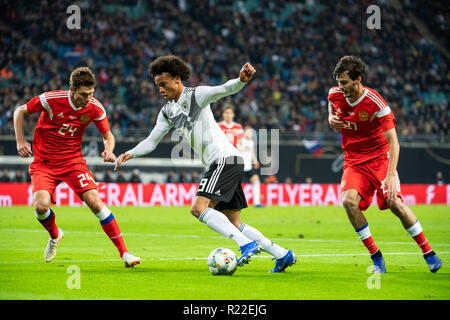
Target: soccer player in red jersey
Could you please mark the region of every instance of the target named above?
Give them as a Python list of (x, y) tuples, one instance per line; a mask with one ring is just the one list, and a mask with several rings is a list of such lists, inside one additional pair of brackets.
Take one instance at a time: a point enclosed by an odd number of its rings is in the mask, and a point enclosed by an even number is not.
[(219, 122), (219, 126), (225, 134), (234, 147), (237, 147), (240, 141), (243, 137), (244, 132), (241, 124), (234, 122), (234, 109), (232, 105), (228, 104), (223, 107), (222, 115), (223, 121)]
[[(70, 90), (62, 90), (46, 92), (33, 98), (25, 104), (16, 109), (14, 116), (14, 126), (16, 137), (18, 154), (24, 158), (35, 156), (28, 170), (32, 179), (34, 205), (36, 216), (39, 221), (50, 234), (44, 257), (47, 262), (53, 261), (58, 243), (64, 236), (63, 231), (56, 225), (54, 212), (50, 207), (51, 203), (55, 203), (55, 190), (57, 185), (63, 181), (84, 201), (100, 221), (102, 228), (117, 248), (126, 267), (132, 267), (140, 262), (140, 258), (136, 257), (129, 253), (126, 247), (116, 220), (111, 212), (102, 202), (97, 191), (99, 184), (95, 181), (82, 156), (82, 138), (85, 128), (93, 121), (103, 138), (105, 149), (101, 154), (105, 162), (115, 162), (116, 158), (113, 152), (115, 145), (115, 139), (111, 132), (104, 108), (100, 102), (93, 97), (96, 83), (95, 76), (88, 67), (81, 67), (74, 70), (70, 76)], [(26, 141), (24, 135), (24, 116), (40, 111), (40, 116), (34, 132), (33, 147)]]
[(341, 182), (342, 200), (349, 219), (359, 237), (367, 248), (373, 261), (375, 273), (386, 273), (385, 263), (381, 252), (376, 245), (371, 235), (367, 221), (362, 212), (370, 206), (373, 196), (376, 191), (378, 205), (381, 210), (390, 209), (400, 220), (405, 229), (420, 247), (431, 272), (436, 272), (443, 264), (432, 249), (423, 233), (421, 225), (409, 207), (402, 202), (399, 177), (396, 169), (399, 157), (399, 144), (395, 129), (395, 118), (385, 100), (374, 90), (362, 85), (365, 71), (364, 63), (359, 58), (352, 56), (343, 56), (337, 64), (334, 70), (334, 76), (338, 83), (337, 87), (330, 88), (328, 96), (329, 104), (329, 123), (331, 128), (340, 130), (342, 137), (342, 146), (345, 154), (343, 174)]

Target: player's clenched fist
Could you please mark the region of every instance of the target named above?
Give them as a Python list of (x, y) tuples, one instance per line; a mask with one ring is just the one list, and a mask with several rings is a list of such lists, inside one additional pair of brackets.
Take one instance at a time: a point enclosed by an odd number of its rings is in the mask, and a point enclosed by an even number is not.
[(116, 171), (118, 167), (119, 167), (123, 164), (122, 163), (127, 161), (132, 158), (132, 155), (128, 153), (123, 153), (118, 157), (116, 161), (116, 165), (114, 169)]
[(18, 142), (17, 145), (17, 150), (19, 155), (23, 158), (27, 158), (33, 155), (32, 154), (31, 146), (28, 142), (24, 141), (25, 142)]
[(329, 120), (330, 127), (333, 129), (341, 129), (345, 127), (344, 122), (340, 121), (338, 116), (334, 115), (330, 115), (328, 120)]
[(245, 82), (246, 82), (250, 81), (253, 75), (255, 74), (256, 70), (250, 63), (246, 63), (242, 68), (240, 72), (240, 81)]

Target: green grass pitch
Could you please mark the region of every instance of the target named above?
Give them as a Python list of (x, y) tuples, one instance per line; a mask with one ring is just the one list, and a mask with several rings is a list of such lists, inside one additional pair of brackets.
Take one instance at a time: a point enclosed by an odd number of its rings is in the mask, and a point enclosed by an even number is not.
[[(213, 276), (209, 274), (205, 258), (216, 247), (227, 247), (238, 253), (238, 248), (234, 242), (217, 234), (191, 216), (187, 207), (157, 207), (147, 208), (129, 207), (111, 208), (120, 226), (129, 250), (144, 259), (135, 269), (125, 269), (114, 246), (103, 232), (98, 221), (88, 208), (55, 207), (56, 221), (66, 234), (59, 246), (56, 258), (52, 263), (45, 263), (42, 256), (49, 236), (37, 221), (32, 207), (0, 208), (0, 299), (133, 299), (172, 300), (223, 299), (227, 300), (250, 299), (450, 299), (450, 206), (412, 206), (429, 241), (442, 260), (444, 266), (435, 275), (430, 272), (415, 242), (407, 234), (396, 217), (388, 211), (381, 212), (376, 208), (370, 208), (366, 214), (375, 241), (384, 254), (388, 273), (380, 275), (368, 274), (371, 264), (370, 257), (349, 223), (342, 207), (269, 207), (260, 209), (248, 208), (242, 214), (243, 221), (257, 228), (268, 237), (282, 246), (292, 249), (298, 256), (298, 263), (281, 274), (266, 273), (275, 265), (266, 252), (254, 258), (247, 266), (238, 268), (234, 276)], [(74, 268), (79, 270), (79, 289), (68, 286), (77, 274), (70, 271)]]

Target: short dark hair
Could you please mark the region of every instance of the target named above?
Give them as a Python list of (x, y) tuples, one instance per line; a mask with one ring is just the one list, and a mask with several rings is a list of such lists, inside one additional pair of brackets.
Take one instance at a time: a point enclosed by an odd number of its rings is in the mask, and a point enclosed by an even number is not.
[(234, 113), (234, 109), (233, 105), (232, 105), (228, 103), (224, 105), (222, 109), (222, 113), (229, 109), (231, 109)]
[(78, 67), (71, 73), (69, 83), (70, 87), (76, 90), (82, 86), (88, 86), (86, 87), (95, 86), (96, 84), (96, 80), (95, 76), (91, 70), (87, 67)]
[(364, 78), (365, 74), (365, 65), (363, 61), (359, 57), (353, 56), (343, 56), (336, 65), (334, 69), (333, 74), (334, 78), (336, 79), (343, 73), (347, 71), (349, 76), (352, 80), (356, 80), (358, 76), (361, 76), (361, 82)]
[(169, 73), (173, 77), (179, 76), (182, 81), (189, 79), (190, 75), (190, 70), (186, 62), (185, 62), (180, 58), (174, 55), (167, 55), (165, 56), (161, 56), (149, 64), (149, 73), (153, 78), (165, 72)]

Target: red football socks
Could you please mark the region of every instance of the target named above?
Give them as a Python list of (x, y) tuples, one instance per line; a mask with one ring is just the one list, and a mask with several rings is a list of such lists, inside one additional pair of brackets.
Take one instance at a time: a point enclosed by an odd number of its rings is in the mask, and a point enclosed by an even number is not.
[(56, 239), (58, 236), (58, 228), (55, 222), (55, 217), (54, 212), (50, 208), (47, 213), (43, 215), (39, 215), (36, 211), (36, 216), (38, 220), (42, 225), (49, 233), (52, 239)]

